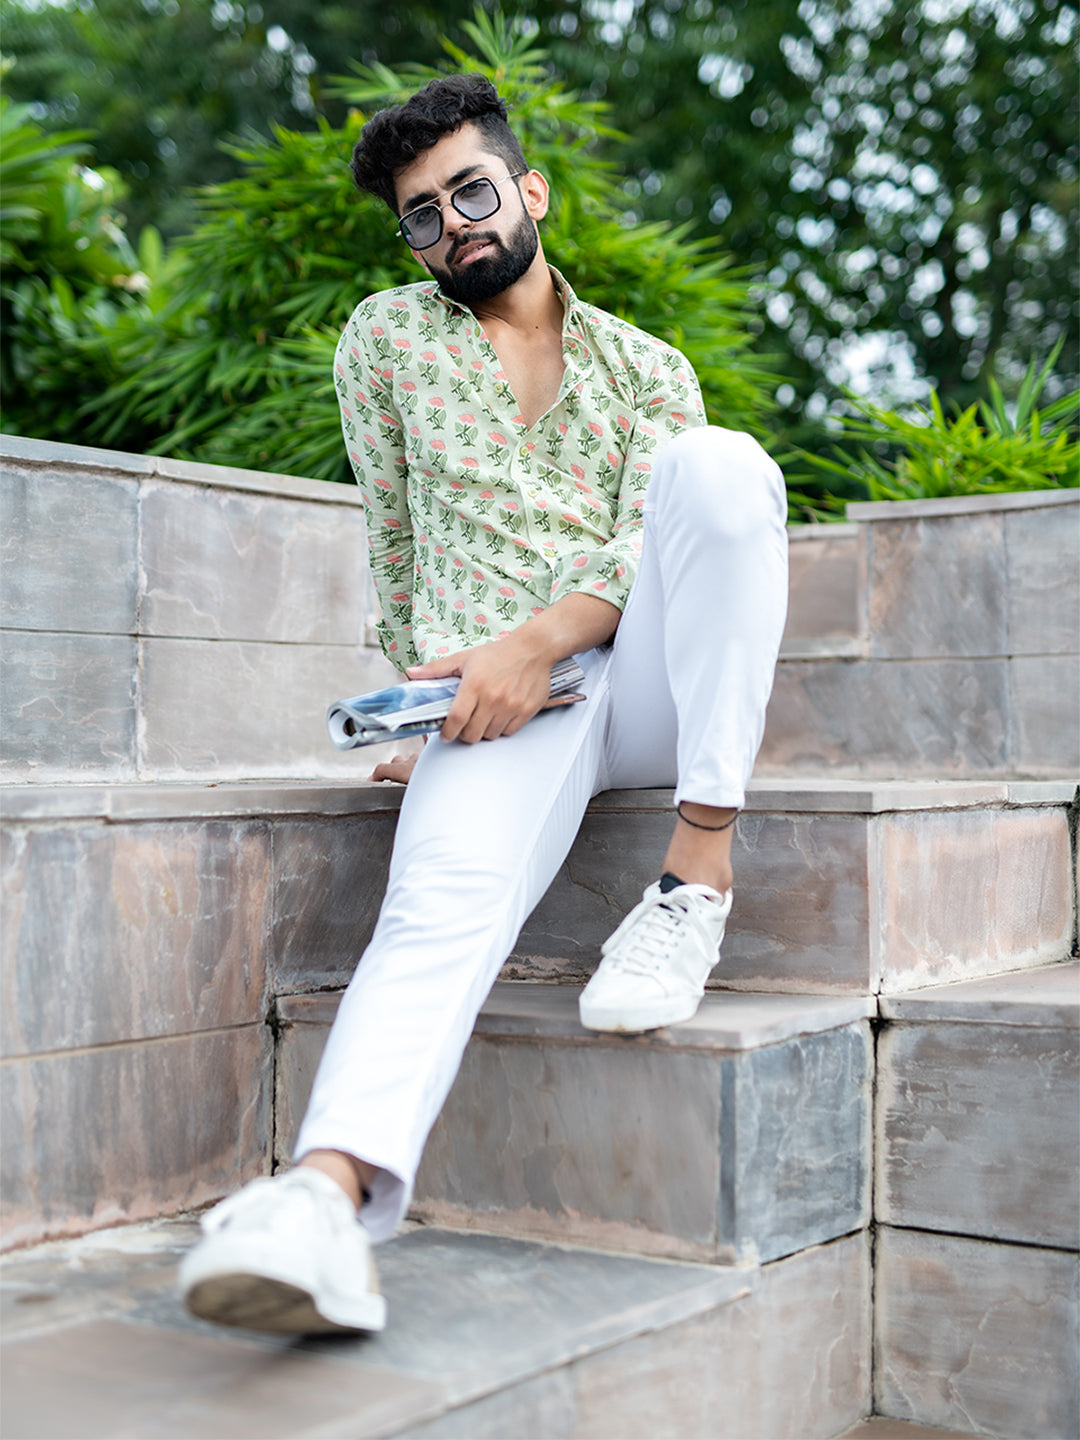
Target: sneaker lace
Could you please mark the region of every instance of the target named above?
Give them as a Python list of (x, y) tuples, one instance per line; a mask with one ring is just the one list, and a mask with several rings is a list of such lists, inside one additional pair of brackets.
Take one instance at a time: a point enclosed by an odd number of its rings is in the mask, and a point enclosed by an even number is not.
[(695, 908), (693, 896), (672, 891), (654, 895), (643, 900), (629, 915), (612, 938), (611, 966), (627, 973), (641, 975), (655, 974), (662, 969), (679, 943), (686, 928), (691, 927), (705, 946), (711, 945), (711, 937)]
[[(224, 1200), (202, 1217), (202, 1227), (206, 1233), (213, 1233), (241, 1216), (245, 1222), (256, 1224), (264, 1217), (282, 1219), (289, 1213), (299, 1216), (308, 1214), (323, 1197), (303, 1183), (292, 1180), (287, 1184), (283, 1184), (280, 1177), (260, 1177)], [(336, 1215), (338, 1207), (328, 1207)]]

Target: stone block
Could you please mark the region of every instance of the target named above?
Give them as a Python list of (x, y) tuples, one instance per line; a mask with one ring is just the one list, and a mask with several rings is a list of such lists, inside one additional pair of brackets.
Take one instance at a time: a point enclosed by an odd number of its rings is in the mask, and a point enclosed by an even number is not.
[(870, 1409), (870, 1272), (866, 1237), (860, 1234), (768, 1265), (759, 1273), (749, 1296), (706, 1313), (573, 1360), (569, 1365), (474, 1401), (430, 1422), (404, 1429), (399, 1440), (505, 1440), (505, 1436), (564, 1437), (589, 1440), (714, 1437), (718, 1440), (776, 1440), (777, 1436), (830, 1437), (843, 1433)]
[(869, 597), (870, 654), (876, 658), (898, 659), (986, 657), (1008, 654), (1006, 560), (1002, 516), (994, 513), (879, 522), (869, 528)]
[(1008, 586), (1008, 654), (1012, 655), (1054, 655), (1075, 654), (1078, 648), (1078, 617), (1080, 613), (1080, 506), (1066, 510), (1056, 507), (1020, 511), (1004, 515)]
[(1053, 962), (1068, 955), (1074, 929), (1069, 826), (1065, 808), (1027, 808), (942, 811), (881, 816), (876, 868), (874, 929), (883, 991), (890, 992)]
[(828, 525), (789, 530), (789, 604), (783, 646), (788, 651), (807, 640), (860, 638), (865, 632), (865, 544), (858, 526)]
[(1080, 772), (1080, 655), (1022, 656), (1009, 661), (1010, 687), (1013, 711), (1013, 748), (1015, 769), (1021, 773), (1064, 774), (1075, 778)]
[(1074, 1031), (1080, 1028), (1080, 963), (1064, 962), (1032, 970), (1025, 970), (880, 997), (879, 1012), (883, 1019), (924, 1023), (930, 1021), (1035, 1027), (1044, 1029)]
[(203, 823), (57, 824), (41, 827), (12, 826), (0, 837), (6, 918), (0, 946), (3, 1003), (0, 1025), (3, 1056), (24, 1055), (211, 1029), (261, 1020), (265, 1012), (271, 907), (269, 828), (260, 822), (218, 820)]
[(0, 1116), (2, 1127), (3, 1244), (5, 1248), (199, 1206), (228, 1192), (268, 1168), (271, 1138), (271, 1047), (268, 1027), (253, 1026), (7, 1062), (0, 1069)]
[(140, 737), (140, 775), (149, 779), (173, 779), (196, 773), (203, 777), (337, 777), (355, 779), (369, 775), (372, 759), (364, 750), (340, 752), (333, 748), (326, 731), (325, 712), (330, 702), (390, 683), (395, 673), (380, 654), (353, 647), (153, 638), (140, 641), (142, 726)]
[(759, 776), (801, 774), (962, 777), (1000, 774), (1010, 769), (1008, 661), (1001, 659), (889, 661), (787, 660), (779, 664), (756, 772)]
[[(870, 1041), (865, 1021), (740, 1051), (682, 1042), (696, 1033), (681, 1026), (668, 1032), (668, 1041), (586, 1036), (571, 1040), (556, 1019), (553, 1036), (500, 1035), (492, 1004), (513, 1016), (516, 987), (500, 987), (466, 1053), (459, 1075), (426, 1147), (413, 1202), (428, 1223), (453, 1223), (677, 1257), (726, 1261), (765, 1261), (860, 1228), (868, 1220)], [(546, 1002), (574, 1019), (577, 991), (562, 986)], [(704, 1025), (729, 1002), (716, 996), (706, 1001)]]
[[(738, 879), (735, 903), (715, 984), (743, 989), (859, 990), (869, 989), (867, 819), (862, 815), (786, 815), (751, 812), (741, 815), (732, 853)], [(587, 813), (573, 847), (550, 888), (524, 925), (503, 976), (515, 979), (586, 979), (597, 964), (600, 946), (656, 876), (673, 824), (669, 810), (606, 809), (602, 797)]]
[(274, 829), (274, 905), (272, 987), (276, 995), (347, 985), (373, 932), (385, 888), (396, 822), (396, 796), (391, 791), (386, 810), (353, 817), (329, 819), (311, 817), (277, 820)]
[(890, 1023), (879, 1036), (877, 1095), (877, 1211), (880, 1219), (893, 1225), (1075, 1249), (1080, 1242), (1080, 1061), (1077, 1030), (938, 1021), (921, 1024)]
[(1078, 1379), (1077, 1258), (1065, 1252), (884, 1227), (878, 1229), (876, 1256), (875, 1411), (899, 1419), (1014, 1440), (1072, 1440), (1080, 1427), (1080, 1383)]
[(361, 645), (363, 620), (367, 609), (367, 546), (363, 511), (354, 507), (311, 503), (286, 498), (174, 483), (145, 482), (141, 499), (141, 556), (145, 584), (140, 609), (140, 633), (154, 636), (288, 642), (294, 644)]
[(26, 469), (5, 465), (0, 473), (0, 624), (21, 629), (127, 635), (135, 631), (138, 574), (138, 482), (133, 479), (49, 469)]
[(0, 771), (6, 781), (125, 780), (134, 778), (136, 721), (136, 641), (125, 635), (50, 634), (26, 631), (5, 631), (0, 650), (0, 686), (4, 699), (4, 750)]

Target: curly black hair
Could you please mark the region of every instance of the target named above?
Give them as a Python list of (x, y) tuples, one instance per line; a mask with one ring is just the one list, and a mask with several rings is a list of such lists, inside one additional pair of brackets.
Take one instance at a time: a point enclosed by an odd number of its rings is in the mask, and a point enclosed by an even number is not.
[(511, 172), (527, 169), (524, 154), (508, 123), (506, 106), (489, 80), (478, 73), (434, 80), (404, 103), (377, 112), (364, 126), (351, 158), (351, 170), (357, 188), (379, 197), (398, 215), (394, 180), (402, 171), (444, 137), (470, 122), (478, 126), (492, 153), (505, 160)]

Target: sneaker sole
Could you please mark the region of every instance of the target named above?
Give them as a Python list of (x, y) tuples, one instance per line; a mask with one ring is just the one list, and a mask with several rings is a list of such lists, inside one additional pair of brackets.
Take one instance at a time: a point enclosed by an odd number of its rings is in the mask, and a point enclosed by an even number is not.
[(700, 997), (681, 998), (670, 1000), (665, 1004), (656, 1004), (644, 1010), (591, 1006), (583, 1001), (579, 1002), (579, 1013), (582, 1026), (587, 1029), (603, 1033), (636, 1034), (684, 1022), (694, 1017), (700, 1005)]
[(306, 1289), (272, 1277), (239, 1271), (232, 1273), (221, 1273), (196, 1282), (185, 1293), (184, 1302), (189, 1312), (198, 1318), (222, 1325), (275, 1334), (317, 1334), (368, 1333), (382, 1330), (385, 1325), (385, 1299), (377, 1294), (364, 1297), (369, 1304), (355, 1303), (349, 1307), (356, 1312), (349, 1323), (340, 1323), (321, 1313), (315, 1298)]

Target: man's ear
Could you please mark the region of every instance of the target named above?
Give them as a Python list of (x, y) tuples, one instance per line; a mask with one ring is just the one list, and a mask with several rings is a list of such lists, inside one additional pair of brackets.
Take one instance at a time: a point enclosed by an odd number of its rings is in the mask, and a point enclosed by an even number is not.
[(519, 181), (521, 196), (527, 212), (534, 221), (539, 221), (545, 216), (549, 208), (550, 194), (548, 183), (543, 175), (538, 171), (531, 169)]

